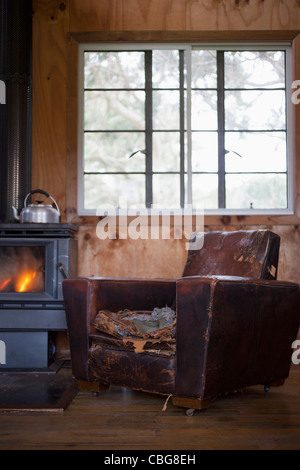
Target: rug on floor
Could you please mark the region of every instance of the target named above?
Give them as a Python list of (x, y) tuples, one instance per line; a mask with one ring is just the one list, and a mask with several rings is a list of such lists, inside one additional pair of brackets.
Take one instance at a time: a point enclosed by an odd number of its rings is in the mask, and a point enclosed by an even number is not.
[(36, 371), (18, 372), (6, 372), (4, 371), (0, 373), (0, 412), (20, 412), (24, 411), (37, 412), (64, 412), (78, 392), (77, 382), (72, 378), (71, 367), (64, 365), (56, 372), (52, 372), (48, 373)]

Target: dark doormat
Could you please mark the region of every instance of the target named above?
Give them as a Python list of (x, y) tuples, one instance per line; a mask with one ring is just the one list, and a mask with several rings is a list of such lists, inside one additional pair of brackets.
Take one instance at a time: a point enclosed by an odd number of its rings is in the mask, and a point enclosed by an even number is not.
[(57, 413), (62, 412), (66, 409), (78, 392), (77, 382), (72, 377), (71, 368), (69, 363), (61, 366), (57, 372), (58, 373), (50, 374), (30, 372), (19, 373), (9, 373), (1, 372), (0, 377), (0, 412), (46, 412)]

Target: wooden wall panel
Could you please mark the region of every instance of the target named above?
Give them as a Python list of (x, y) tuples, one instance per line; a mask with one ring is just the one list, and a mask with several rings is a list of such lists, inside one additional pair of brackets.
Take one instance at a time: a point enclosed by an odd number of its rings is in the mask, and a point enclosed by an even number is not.
[(175, 0), (104, 0), (100, 2), (96, 0), (73, 0), (70, 4), (70, 31), (93, 31), (104, 30), (108, 31), (155, 30), (200, 30), (204, 31), (221, 30), (267, 30), (300, 29), (300, 5), (298, 0)]
[(70, 31), (90, 31), (105, 30), (109, 31), (134, 30), (153, 30), (185, 29), (184, 25), (185, 21), (185, 0), (152, 0), (148, 1), (132, 0), (125, 1), (121, 0), (105, 0), (101, 2), (93, 0), (88, 2), (74, 1), (71, 5), (71, 16)]
[(68, 29), (68, 8), (66, 2), (39, 0), (33, 0), (33, 120), (32, 143), (32, 189), (43, 189), (49, 192), (57, 202), (60, 208), (64, 213), (65, 203), (66, 153), (66, 114), (67, 46), (66, 37)]
[[(170, 239), (148, 240), (137, 239), (119, 240), (101, 240), (97, 238), (94, 225), (84, 225), (80, 227), (79, 240), (79, 276), (92, 276), (154, 278), (175, 279), (181, 276), (185, 265), (187, 254), (185, 239), (179, 240), (174, 239), (172, 231)], [(291, 280), (300, 284), (300, 272), (298, 260), (295, 254), (299, 252), (300, 240), (300, 227), (276, 225), (273, 226), (247, 226), (242, 228), (254, 230), (261, 228), (268, 229), (278, 234), (281, 238), (278, 272), (278, 279), (285, 280)], [(221, 226), (205, 226), (205, 230), (222, 230)], [(242, 227), (238, 226), (223, 227), (224, 230), (238, 230)]]
[[(297, 216), (300, 217), (300, 103), (293, 105), (294, 133), (294, 154), (295, 176), (294, 180), (295, 188), (294, 195), (295, 193), (295, 208)], [(298, 35), (294, 41), (293, 46), (294, 62), (293, 67), (294, 69), (293, 74), (294, 80), (300, 80), (300, 35)], [(300, 93), (297, 92), (297, 96), (300, 101)]]
[[(271, 40), (295, 37), (295, 30), (300, 31), (300, 0), (98, 0), (33, 0), (33, 166), (32, 175), (33, 187), (40, 187), (48, 191), (58, 202), (62, 211), (62, 221), (78, 222), (80, 226), (78, 237), (79, 245), (79, 276), (93, 275), (119, 277), (155, 277), (174, 278), (181, 274), (186, 259), (185, 240), (99, 240), (96, 235), (97, 218), (77, 217), (76, 208), (77, 192), (77, 144), (76, 140), (77, 110), (76, 58), (78, 41), (89, 33), (90, 40), (108, 37), (122, 40), (146, 40), (158, 38), (162, 40), (182, 40), (186, 37), (192, 40)], [(209, 217), (205, 219), (206, 229), (230, 230), (244, 228), (267, 227), (282, 236), (279, 277), (300, 282), (300, 270), (296, 255), (299, 247), (300, 205), (300, 104), (294, 107), (295, 117), (295, 186), (296, 216), (239, 216)], [(300, 41), (299, 36), (295, 42), (294, 67), (294, 79), (300, 79)]]
[(115, 239), (100, 240), (96, 235), (95, 226), (84, 225), (80, 227), (79, 242), (79, 276), (93, 275), (97, 276), (143, 278), (177, 278), (182, 274), (186, 259), (187, 253), (183, 240), (175, 240), (172, 233), (170, 239), (146, 240), (140, 238), (135, 240), (129, 238), (125, 240)]

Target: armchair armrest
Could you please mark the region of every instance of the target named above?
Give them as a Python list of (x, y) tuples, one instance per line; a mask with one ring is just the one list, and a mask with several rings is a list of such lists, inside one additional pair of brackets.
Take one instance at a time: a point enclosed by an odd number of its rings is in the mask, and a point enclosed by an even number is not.
[(289, 282), (258, 280), (222, 276), (210, 277), (193, 276), (177, 280), (177, 372), (175, 388), (176, 395), (193, 397), (202, 399), (257, 384), (268, 384), (288, 377), (291, 360), (291, 345), (297, 334), (299, 326), (300, 306), (299, 285)]
[(87, 380), (88, 354), (90, 343), (90, 335), (96, 333), (94, 326), (94, 319), (100, 309), (107, 309), (113, 311), (123, 310), (127, 308), (133, 310), (152, 310), (156, 307), (161, 307), (166, 305), (171, 306), (175, 302), (176, 290), (176, 280), (144, 279), (93, 278), (64, 279), (63, 286), (64, 303), (68, 328), (69, 344), (72, 355), (72, 366), (74, 375), (81, 380)]

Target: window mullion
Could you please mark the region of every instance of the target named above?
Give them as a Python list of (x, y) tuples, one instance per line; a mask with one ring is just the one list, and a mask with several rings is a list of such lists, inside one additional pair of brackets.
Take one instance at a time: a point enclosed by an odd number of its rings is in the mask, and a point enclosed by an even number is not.
[(187, 204), (192, 205), (193, 198), (192, 197), (192, 164), (191, 160), (192, 156), (192, 132), (191, 115), (192, 111), (191, 94), (191, 72), (192, 66), (191, 47), (186, 48), (186, 101), (186, 128), (187, 144), (186, 148), (187, 156)]
[(184, 179), (185, 175), (184, 173), (185, 169), (184, 159), (185, 155), (185, 128), (184, 130), (185, 124), (185, 115), (184, 92), (184, 50), (179, 50), (179, 66), (180, 88), (180, 205), (183, 209), (185, 200), (185, 183)]
[(224, 84), (225, 80), (224, 75), (224, 51), (217, 51), (217, 100), (218, 122), (218, 182), (219, 180), (218, 189), (218, 208), (225, 208), (225, 109), (224, 98), (225, 100)]
[(150, 209), (153, 202), (153, 193), (152, 176), (153, 172), (152, 163), (152, 153), (153, 149), (152, 138), (153, 131), (152, 112), (153, 108), (152, 103), (152, 51), (145, 51), (145, 117), (145, 121), (146, 131), (145, 135), (146, 157), (146, 207)]

